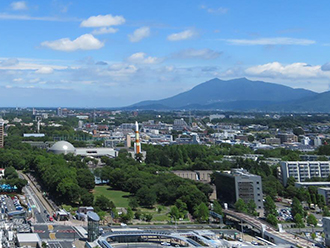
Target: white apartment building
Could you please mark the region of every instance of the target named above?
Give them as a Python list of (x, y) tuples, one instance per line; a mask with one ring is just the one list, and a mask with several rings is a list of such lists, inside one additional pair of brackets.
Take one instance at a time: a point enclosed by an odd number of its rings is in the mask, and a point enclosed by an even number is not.
[(282, 181), (284, 186), (286, 186), (288, 178), (291, 177), (296, 178), (294, 179), (298, 182), (302, 182), (306, 180), (307, 179), (314, 177), (319, 177), (326, 178), (329, 176), (330, 172), (330, 161), (284, 161), (280, 163), (281, 169)]

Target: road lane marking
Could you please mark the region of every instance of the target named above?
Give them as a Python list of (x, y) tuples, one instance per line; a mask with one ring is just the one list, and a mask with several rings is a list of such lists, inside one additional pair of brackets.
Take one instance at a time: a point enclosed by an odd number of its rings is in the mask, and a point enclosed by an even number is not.
[(50, 239), (54, 239), (52, 240), (56, 239), (56, 237), (55, 233), (50, 233), (49, 235)]

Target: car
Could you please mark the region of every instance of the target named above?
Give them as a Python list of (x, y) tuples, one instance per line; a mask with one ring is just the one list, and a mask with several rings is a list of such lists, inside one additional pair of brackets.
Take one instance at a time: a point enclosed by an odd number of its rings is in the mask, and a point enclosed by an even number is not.
[(49, 221), (53, 222), (54, 220), (52, 216), (50, 216), (49, 219)]

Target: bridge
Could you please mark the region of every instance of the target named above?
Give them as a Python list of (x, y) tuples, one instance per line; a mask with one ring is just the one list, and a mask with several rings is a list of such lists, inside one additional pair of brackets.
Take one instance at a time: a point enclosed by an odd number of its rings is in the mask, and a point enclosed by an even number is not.
[(261, 231), (262, 237), (267, 239), (274, 243), (279, 244), (289, 244), (306, 248), (315, 246), (315, 243), (302, 238), (297, 237), (294, 235), (285, 231), (281, 232), (276, 231), (274, 228), (267, 223), (255, 217), (253, 217), (243, 213), (233, 211), (233, 210), (224, 209), (223, 212), (225, 215), (230, 216), (241, 221), (250, 225), (254, 228)]

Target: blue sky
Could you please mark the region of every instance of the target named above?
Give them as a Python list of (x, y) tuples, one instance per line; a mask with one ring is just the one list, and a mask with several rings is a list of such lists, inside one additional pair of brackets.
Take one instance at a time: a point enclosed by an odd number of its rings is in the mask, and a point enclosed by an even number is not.
[(2, 0), (0, 4), (0, 106), (71, 107), (110, 107), (125, 106), (144, 100), (161, 99), (190, 89), (198, 84), (216, 77), (223, 79), (246, 77), (252, 80), (260, 80), (282, 84), (295, 88), (304, 88), (318, 92), (330, 90), (330, 34), (328, 28), (330, 2), (323, 0), (316, 4), (311, 1), (263, 1), (226, 1), (170, 0), (164, 1), (152, 0), (104, 0), (92, 1), (88, 0), (70, 1), (12, 1)]

